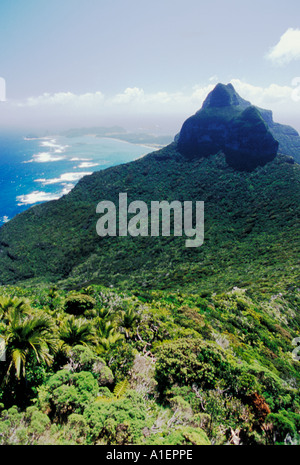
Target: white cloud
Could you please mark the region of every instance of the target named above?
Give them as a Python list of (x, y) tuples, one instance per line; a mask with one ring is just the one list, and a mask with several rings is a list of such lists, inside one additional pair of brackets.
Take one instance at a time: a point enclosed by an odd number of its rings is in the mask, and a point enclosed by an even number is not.
[(292, 61), (300, 59), (300, 29), (289, 28), (280, 38), (279, 42), (271, 49), (267, 55), (267, 58), (276, 64), (282, 65), (287, 64)]
[[(164, 111), (171, 112), (175, 109), (179, 111), (190, 111), (194, 109), (200, 108), (208, 93), (212, 91), (216, 84), (211, 81), (217, 77), (213, 76), (213, 79), (209, 79), (210, 83), (206, 85), (196, 85), (189, 91), (168, 92), (164, 91), (152, 92), (147, 93), (143, 88), (133, 87), (126, 88), (123, 92), (110, 97), (106, 96), (100, 92), (80, 95), (76, 95), (69, 92), (50, 95), (51, 94), (44, 94), (38, 97), (28, 99), (18, 103), (18, 106), (32, 106), (41, 107), (45, 105), (51, 105), (60, 111), (60, 105), (64, 104), (66, 106), (76, 103), (81, 105), (79, 111), (85, 107), (88, 111), (88, 105), (93, 106), (103, 113), (114, 111), (114, 113), (131, 109), (132, 112), (143, 110), (145, 113), (155, 111), (163, 112)], [(291, 100), (291, 95), (295, 90), (293, 84), (284, 86), (272, 83), (266, 87), (254, 85), (236, 78), (230, 81), (243, 98), (250, 100), (255, 105), (269, 104), (273, 102), (287, 102)], [(55, 140), (41, 142), (43, 146), (51, 147), (56, 155), (45, 152), (35, 155), (32, 161), (56, 161), (60, 159), (59, 154), (65, 151), (68, 146), (59, 146)], [(76, 161), (80, 159), (75, 157), (70, 160)], [(89, 161), (85, 157), (79, 161)], [(102, 106), (96, 105), (101, 100)], [(97, 95), (101, 95), (101, 99), (99, 100)]]
[[(168, 124), (173, 132), (186, 118), (200, 109), (204, 100), (216, 84), (214, 81), (218, 76), (211, 76), (206, 83), (172, 92), (161, 90), (150, 92), (146, 89), (135, 87), (127, 87), (123, 92), (112, 95), (105, 95), (101, 92), (77, 95), (70, 92), (51, 94), (44, 94), (38, 97), (26, 99), (17, 103), (19, 110), (16, 111), (16, 102), (7, 102), (13, 110), (14, 121), (28, 119), (39, 123), (50, 120), (52, 125), (58, 121), (69, 122), (70, 127), (75, 124), (94, 125), (106, 118), (121, 120), (121, 125), (125, 118), (147, 117), (147, 115), (154, 115), (165, 123), (166, 117), (170, 117)], [(286, 115), (288, 122), (293, 123), (300, 110), (296, 107), (300, 94), (298, 80), (286, 85), (279, 85), (273, 82), (266, 86), (257, 85), (235, 78), (230, 81), (242, 98), (248, 100), (253, 104), (273, 111), (278, 121), (282, 121), (282, 116)], [(45, 149), (28, 161), (41, 163), (52, 161), (57, 162), (65, 158), (65, 151), (68, 146), (59, 146), (56, 140), (50, 138), (42, 143)], [(84, 157), (74, 157), (70, 160), (86, 162), (91, 161)], [(81, 168), (88, 168), (84, 164)], [(226, 84), (225, 80), (219, 79)]]
[(257, 106), (265, 106), (267, 109), (269, 105), (277, 104), (286, 102), (291, 101), (293, 90), (295, 89), (291, 86), (281, 86), (273, 83), (266, 87), (252, 85), (252, 84), (242, 81), (239, 79), (232, 79), (231, 82), (235, 89), (241, 96), (243, 98), (250, 101), (253, 104)]
[(132, 88), (128, 88), (122, 93), (120, 93), (116, 95), (112, 98), (112, 103), (121, 104), (128, 103), (136, 101), (144, 101), (145, 97), (144, 90), (136, 87)]
[[(67, 107), (77, 102), (79, 111), (85, 108), (87, 111), (92, 106), (100, 113), (105, 114), (111, 112), (117, 113), (128, 112), (137, 112), (141, 111), (145, 113), (157, 112), (161, 113), (165, 112), (172, 113), (173, 111), (182, 112), (192, 112), (200, 108), (204, 100), (210, 91), (216, 86), (211, 79), (209, 85), (196, 85), (189, 91), (168, 92), (164, 91), (152, 92), (146, 92), (143, 88), (133, 87), (126, 88), (123, 92), (110, 97), (106, 96), (100, 92), (92, 94), (76, 95), (69, 92), (62, 94), (44, 94), (40, 97), (30, 98), (18, 105), (23, 106), (29, 106), (42, 107), (45, 105), (52, 105), (59, 113), (62, 103)], [(242, 97), (247, 99), (257, 105), (290, 99), (293, 87), (271, 84), (267, 87), (261, 87), (250, 84), (237, 79), (232, 79), (231, 82)], [(54, 154), (46, 152), (35, 155), (31, 161), (42, 162), (57, 161), (63, 158), (59, 154), (65, 151), (66, 146), (59, 146), (55, 140), (43, 142), (43, 145), (55, 149)], [(99, 101), (98, 94), (101, 95), (101, 101), (102, 105), (98, 105)], [(88, 161), (85, 158), (81, 161)]]
[(188, 97), (181, 92), (171, 93), (164, 91), (160, 91), (152, 93), (146, 93), (143, 89), (135, 87), (125, 89), (122, 93), (117, 94), (108, 101), (109, 104), (115, 105), (124, 104), (145, 105), (149, 106), (159, 104), (157, 105), (166, 104), (179, 103), (186, 102)]
[[(173, 108), (187, 110), (200, 108), (207, 95), (214, 89), (216, 83), (212, 83), (212, 79), (209, 79), (210, 84), (206, 85), (197, 85), (192, 88), (190, 92), (179, 92), (169, 93), (164, 91), (153, 93), (146, 93), (143, 89), (137, 88), (127, 88), (122, 94), (118, 94), (111, 100), (110, 104), (129, 104), (134, 103), (134, 109), (142, 106), (146, 109), (158, 108), (161, 112), (164, 109), (172, 111)], [(289, 102), (291, 98), (294, 88), (292, 82), (290, 86), (283, 86), (272, 83), (266, 87), (258, 86), (248, 83), (239, 79), (233, 79), (230, 81), (240, 95), (245, 99), (258, 106), (266, 104)]]
[(196, 104), (198, 102), (202, 104), (205, 99), (209, 93), (213, 90), (216, 84), (209, 84), (211, 85), (203, 86), (194, 86), (193, 91), (193, 92), (190, 98), (192, 102), (193, 102)]
[(44, 106), (55, 106), (59, 105), (68, 106), (94, 106), (99, 104), (103, 102), (104, 96), (102, 92), (80, 94), (78, 95), (70, 92), (61, 92), (52, 94), (46, 93), (36, 97), (28, 97), (25, 101), (17, 103), (17, 106), (23, 107), (27, 107)]

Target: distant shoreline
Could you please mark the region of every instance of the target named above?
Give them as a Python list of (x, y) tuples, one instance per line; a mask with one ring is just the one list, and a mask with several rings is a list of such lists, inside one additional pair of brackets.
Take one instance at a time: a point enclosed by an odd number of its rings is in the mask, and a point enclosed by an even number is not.
[(106, 135), (102, 135), (95, 133), (89, 133), (85, 134), (71, 135), (70, 136), (63, 134), (55, 134), (47, 136), (35, 137), (25, 136), (23, 139), (27, 141), (36, 140), (42, 140), (49, 139), (49, 140), (61, 137), (64, 137), (70, 139), (78, 137), (93, 137), (97, 139), (106, 139), (113, 140), (119, 142), (135, 145), (139, 145), (139, 146), (151, 149), (160, 149), (169, 144), (167, 143), (163, 144), (152, 142), (154, 143), (148, 142), (143, 143), (142, 141), (126, 140), (125, 138)]
[(113, 137), (106, 135), (104, 136), (96, 134), (88, 134), (81, 136), (76, 136), (79, 137), (94, 137), (98, 139), (107, 139), (134, 145), (138, 145), (142, 147), (149, 148), (157, 147), (160, 148), (164, 147), (164, 145), (155, 144), (138, 142), (129, 141), (118, 137)]

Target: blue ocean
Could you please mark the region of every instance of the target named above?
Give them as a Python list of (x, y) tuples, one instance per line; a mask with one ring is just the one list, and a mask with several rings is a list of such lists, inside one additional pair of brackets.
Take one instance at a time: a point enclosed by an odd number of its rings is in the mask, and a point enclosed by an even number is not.
[(151, 147), (133, 144), (109, 138), (99, 138), (92, 136), (85, 136), (68, 138), (63, 136), (50, 136), (39, 138), (24, 137), (24, 135), (12, 133), (0, 133), (0, 226), (8, 221), (21, 212), (36, 204), (56, 199), (69, 192), (84, 175), (116, 165), (134, 160), (152, 151)]

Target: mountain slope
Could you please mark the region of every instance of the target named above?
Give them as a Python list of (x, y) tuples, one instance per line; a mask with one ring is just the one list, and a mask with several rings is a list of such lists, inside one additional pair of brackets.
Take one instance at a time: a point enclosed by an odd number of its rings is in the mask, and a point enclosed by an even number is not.
[[(180, 139), (161, 150), (154, 152), (139, 160), (98, 172), (83, 178), (69, 194), (58, 200), (33, 207), (15, 218), (0, 229), (0, 282), (4, 284), (25, 281), (53, 281), (71, 287), (94, 283), (114, 286), (171, 289), (184, 288), (204, 293), (228, 290), (235, 286), (272, 293), (299, 286), (299, 237), (300, 167), (291, 157), (273, 153), (271, 160), (261, 144), (260, 130), (253, 133), (253, 127), (261, 129), (267, 138), (267, 147), (278, 147), (258, 111), (243, 101), (230, 88), (229, 112), (233, 113), (236, 106), (240, 107), (235, 118), (235, 129), (227, 140), (234, 147), (236, 134), (239, 130), (240, 119), (250, 128), (245, 137), (252, 136), (258, 166), (244, 170), (244, 163), (249, 161), (247, 150), (235, 149), (233, 163), (228, 162), (228, 155), (219, 147), (218, 153), (192, 156)], [(119, 193), (127, 193), (129, 202), (142, 199), (150, 206), (151, 201), (205, 201), (205, 229), (204, 244), (198, 248), (186, 248), (184, 237), (99, 237), (96, 232), (97, 219), (96, 206), (101, 200), (109, 200), (118, 205)], [(206, 112), (209, 108), (213, 120), (212, 99), (214, 106), (218, 100), (212, 92), (204, 106)], [(239, 167), (239, 160), (243, 160), (243, 166)]]
[[(150, 155), (136, 162), (109, 169), (84, 178), (69, 195), (57, 201), (37, 206), (18, 216), (1, 229), (1, 283), (15, 282), (34, 277), (53, 280), (69, 278), (71, 283), (77, 284), (91, 280), (108, 285), (168, 287), (181, 286), (209, 289), (235, 286), (286, 287), (296, 282), (299, 270), (299, 243), (298, 234), (300, 166), (283, 157), (279, 157), (264, 168), (259, 168), (251, 173), (241, 173), (228, 167), (222, 154), (192, 162), (181, 159), (175, 148), (168, 148)], [(149, 200), (205, 200), (205, 240), (203, 246), (193, 250), (185, 248), (183, 238), (117, 237), (100, 238), (96, 233), (96, 205), (100, 199), (113, 200), (117, 205), (119, 192), (127, 192), (129, 201), (137, 199)]]

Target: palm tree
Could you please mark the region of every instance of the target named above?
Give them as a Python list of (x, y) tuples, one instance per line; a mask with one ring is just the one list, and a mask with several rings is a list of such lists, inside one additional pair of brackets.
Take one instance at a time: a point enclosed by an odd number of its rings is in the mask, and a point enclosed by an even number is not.
[(6, 351), (6, 356), (9, 363), (6, 378), (10, 377), (13, 367), (17, 378), (25, 377), (26, 371), (26, 362), (32, 355), (36, 362), (50, 365), (53, 358), (52, 353), (57, 349), (57, 339), (55, 335), (52, 319), (49, 315), (40, 313), (33, 314), (27, 313), (21, 313), (19, 304), (15, 307), (11, 307), (6, 316), (7, 322), (5, 331)]
[(101, 354), (101, 352), (109, 350), (112, 345), (123, 337), (116, 329), (112, 321), (111, 320), (97, 319), (96, 330), (98, 350)]
[(70, 348), (76, 345), (89, 345), (95, 343), (95, 334), (94, 329), (91, 323), (84, 318), (77, 318), (73, 315), (71, 315), (63, 322), (59, 331), (59, 337), (62, 343), (61, 348), (67, 352), (71, 349)]
[(130, 330), (133, 329), (134, 325), (140, 321), (141, 317), (134, 309), (130, 308), (122, 312), (121, 317), (121, 327), (124, 330), (126, 339), (129, 339), (130, 335)]
[(91, 309), (86, 311), (85, 310), (84, 316), (89, 319), (94, 319), (94, 321), (100, 319), (107, 319), (111, 317), (111, 311), (109, 308), (105, 307), (95, 307)]
[(29, 313), (31, 309), (30, 307), (30, 303), (28, 299), (15, 297), (0, 296), (0, 319), (6, 323), (8, 321), (7, 319), (10, 312), (11, 311), (17, 312), (21, 314)]

